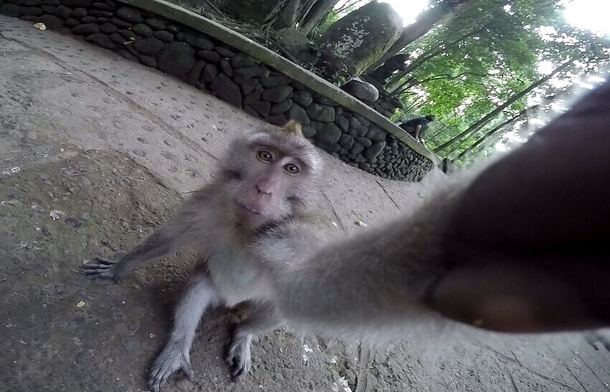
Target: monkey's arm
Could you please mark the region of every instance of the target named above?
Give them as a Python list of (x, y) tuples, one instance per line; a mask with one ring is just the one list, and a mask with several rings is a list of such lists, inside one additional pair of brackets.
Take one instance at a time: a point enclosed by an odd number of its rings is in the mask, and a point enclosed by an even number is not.
[[(136, 268), (147, 262), (151, 262), (187, 246), (194, 246), (204, 238), (206, 233), (204, 229), (205, 222), (201, 222), (200, 218), (211, 215), (205, 212), (206, 205), (210, 202), (213, 194), (214, 185), (209, 185), (193, 193), (191, 198), (176, 212), (172, 218), (161, 227), (156, 230), (139, 245), (117, 262), (96, 258), (97, 263), (84, 265), (82, 271), (89, 279), (111, 279), (115, 282), (119, 282)], [(193, 236), (200, 236), (193, 240)]]
[(437, 314), (462, 322), (488, 329), (511, 332), (539, 332), (595, 328), (610, 326), (610, 260), (606, 244), (610, 237), (610, 134), (607, 126), (610, 122), (610, 84), (607, 84), (539, 133), (521, 148), (506, 156), (468, 181), (452, 180), (413, 214), (339, 244), (332, 245), (294, 269), (290, 269), (278, 277), (275, 297), (280, 311), (296, 327), (306, 331), (323, 332), (338, 335), (352, 333), (371, 336), (377, 328), (386, 327), (395, 334), (387, 338), (399, 338), (416, 322)]
[(83, 272), (89, 279), (111, 279), (117, 283), (127, 276), (132, 271), (144, 263), (153, 261), (164, 256), (177, 249), (173, 247), (176, 237), (180, 236), (182, 232), (173, 232), (164, 228), (157, 230), (118, 262), (100, 258), (96, 258), (97, 263), (84, 265)]
[(448, 187), (413, 214), (377, 229), (371, 228), (350, 239), (329, 245), (311, 256), (277, 270), (274, 297), (282, 315), (290, 325), (306, 333), (319, 333), (358, 338), (374, 336), (376, 340), (396, 338), (397, 331), (401, 334), (406, 327), (412, 327), (416, 322), (433, 320), (438, 316), (425, 305), (428, 290), (449, 268), (442, 258), (441, 245), (446, 224), (447, 211), (460, 187)]
[[(449, 256), (461, 267), (439, 284), (433, 304), (446, 315), (462, 321), (482, 306), (491, 307), (483, 302), (487, 298), (505, 298), (503, 303), (495, 302), (496, 313), (503, 312), (514, 320), (502, 320), (502, 329), (522, 331), (544, 331), (595, 328), (610, 325), (610, 253), (607, 248), (610, 237), (610, 117), (610, 82), (606, 82), (563, 115), (538, 132), (524, 145), (489, 167), (479, 175), (456, 202), (448, 226), (451, 230)], [(450, 297), (463, 299), (458, 306)]]

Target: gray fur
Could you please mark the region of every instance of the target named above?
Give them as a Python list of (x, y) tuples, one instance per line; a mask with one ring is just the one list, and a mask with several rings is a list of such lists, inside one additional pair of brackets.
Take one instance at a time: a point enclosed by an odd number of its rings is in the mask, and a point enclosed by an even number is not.
[[(174, 372), (182, 370), (189, 379), (194, 374), (188, 357), (197, 325), (206, 308), (217, 305), (245, 304), (248, 309), (248, 316), (236, 326), (226, 359), (235, 382), (241, 380), (251, 369), (250, 347), (253, 335), (261, 334), (282, 324), (283, 320), (275, 308), (272, 287), (276, 271), (313, 254), (324, 242), (328, 235), (323, 234), (332, 227), (315, 216), (323, 160), (315, 147), (297, 132), (293, 123), (289, 133), (270, 129), (257, 131), (232, 143), (227, 154), (221, 161), (218, 174), (215, 181), (192, 194), (190, 199), (176, 212), (172, 218), (118, 263), (98, 259), (99, 263), (86, 265), (82, 271), (90, 278), (111, 279), (118, 282), (139, 266), (182, 249), (196, 248), (201, 261), (176, 309), (174, 325), (165, 347), (155, 362), (150, 374), (149, 387), (157, 392)], [(246, 205), (253, 202), (260, 211), (256, 227), (238, 224), (235, 217), (236, 201)], [(257, 161), (257, 150), (260, 146), (273, 152), (278, 158), (276, 171), (271, 165)], [(301, 171), (297, 177), (282, 173), (284, 162), (297, 162)], [(272, 193), (260, 191), (257, 197), (267, 202), (261, 204), (248, 198), (247, 193), (265, 186), (275, 189)]]
[[(196, 327), (206, 308), (215, 305), (246, 305), (248, 315), (235, 329), (226, 357), (234, 380), (241, 380), (251, 369), (251, 338), (286, 323), (302, 331), (385, 343), (404, 336), (406, 326), (411, 329), (420, 325), (428, 329), (439, 322), (440, 317), (425, 304), (426, 291), (447, 271), (440, 254), (447, 212), (455, 198), (469, 182), (456, 176), (415, 212), (378, 229), (369, 229), (356, 236), (324, 247), (332, 227), (315, 213), (320, 187), (322, 160), (317, 150), (304, 138), (270, 131), (261, 131), (233, 142), (226, 157), (222, 160), (216, 181), (196, 192), (167, 223), (117, 264), (106, 261), (84, 267), (89, 277), (119, 280), (139, 265), (179, 249), (195, 247), (204, 262), (196, 271), (176, 311), (175, 324), (165, 347), (153, 366), (149, 383), (152, 390), (157, 392), (174, 372), (181, 370), (190, 378), (193, 373), (188, 357)], [(261, 208), (266, 219), (255, 228), (237, 227), (231, 212), (231, 203), (243, 193), (245, 187), (257, 174), (252, 172), (253, 146), (261, 146), (302, 162), (303, 175), (286, 180), (281, 198)]]
[[(467, 175), (456, 175), (442, 184), (437, 184), (432, 196), (424, 202), (413, 212), (375, 228), (365, 228), (355, 236), (333, 243), (306, 259), (300, 258), (301, 262), (286, 264), (284, 270), (276, 270), (276, 281), (273, 286), (278, 310), (291, 326), (303, 333), (313, 333), (364, 341), (374, 345), (384, 345), (405, 337), (406, 333), (421, 328), (428, 331), (432, 328), (440, 330), (447, 326), (448, 321), (443, 319), (426, 304), (427, 291), (449, 268), (443, 260), (441, 252), (448, 213), (454, 201), (469, 183), (475, 171)], [(277, 250), (282, 244), (261, 249), (265, 254), (262, 258), (276, 260), (274, 264), (280, 265), (281, 254)]]

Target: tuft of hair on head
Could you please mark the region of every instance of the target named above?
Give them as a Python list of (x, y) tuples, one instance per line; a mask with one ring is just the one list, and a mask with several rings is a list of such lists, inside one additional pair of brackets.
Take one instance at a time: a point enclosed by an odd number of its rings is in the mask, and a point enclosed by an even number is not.
[(286, 123), (282, 129), (283, 133), (293, 136), (298, 136), (303, 137), (301, 124), (294, 120), (290, 120), (290, 121)]

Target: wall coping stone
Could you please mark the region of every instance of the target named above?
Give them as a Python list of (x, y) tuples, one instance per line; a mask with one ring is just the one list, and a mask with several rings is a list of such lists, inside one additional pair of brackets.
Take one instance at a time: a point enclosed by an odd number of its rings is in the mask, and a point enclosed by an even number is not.
[(419, 143), (407, 133), (388, 119), (359, 100), (349, 95), (334, 85), (250, 39), (216, 22), (189, 10), (163, 0), (118, 0), (118, 2), (146, 10), (175, 21), (212, 37), (274, 68), (278, 71), (318, 93), (357, 113), (380, 127), (404, 143), (413, 150), (422, 156), (431, 160), (436, 167), (440, 162), (437, 156)]

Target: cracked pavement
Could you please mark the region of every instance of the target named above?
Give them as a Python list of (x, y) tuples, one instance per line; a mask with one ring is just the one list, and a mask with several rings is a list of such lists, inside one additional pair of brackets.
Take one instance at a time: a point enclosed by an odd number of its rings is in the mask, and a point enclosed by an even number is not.
[[(0, 349), (0, 391), (142, 391), (147, 368), (164, 341), (173, 305), (183, 285), (191, 257), (179, 254), (141, 271), (120, 286), (88, 281), (77, 273), (79, 266), (96, 254), (117, 257), (169, 216), (181, 197), (210, 179), (210, 168), (231, 138), (261, 123), (227, 104), (155, 70), (128, 61), (108, 51), (54, 32), (36, 30), (30, 23), (0, 16), (0, 259)], [(610, 342), (606, 334), (562, 334), (543, 336), (498, 335), (462, 328), (443, 333), (416, 331), (388, 350), (376, 350), (313, 336), (300, 337), (285, 328), (258, 339), (253, 348), (254, 371), (243, 384), (231, 384), (221, 355), (227, 340), (227, 313), (220, 310), (208, 316), (199, 328), (191, 357), (196, 376), (193, 383), (177, 378), (167, 390), (304, 391), (606, 391), (610, 390)], [(353, 223), (359, 219), (371, 225), (417, 205), (426, 195), (428, 184), (408, 184), (379, 179), (330, 158), (323, 192), (326, 215), (347, 232), (360, 229)]]

